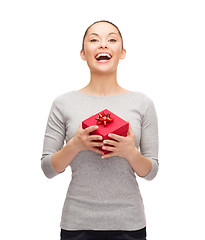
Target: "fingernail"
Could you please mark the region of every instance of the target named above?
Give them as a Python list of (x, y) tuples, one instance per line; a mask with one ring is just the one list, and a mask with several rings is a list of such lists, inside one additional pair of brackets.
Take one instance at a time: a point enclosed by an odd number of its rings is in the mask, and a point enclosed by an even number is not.
[(98, 128), (98, 126), (95, 126), (95, 128)]

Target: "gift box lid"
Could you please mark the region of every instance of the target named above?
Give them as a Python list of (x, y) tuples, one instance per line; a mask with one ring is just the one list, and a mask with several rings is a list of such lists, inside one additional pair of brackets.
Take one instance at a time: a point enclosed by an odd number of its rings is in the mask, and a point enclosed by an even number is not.
[[(104, 136), (110, 133), (115, 133), (115, 132), (119, 133), (123, 133), (128, 131), (129, 123), (115, 114), (109, 110), (107, 109), (105, 109), (83, 121), (82, 122), (82, 128), (84, 129), (90, 126), (97, 125), (98, 125), (99, 128), (92, 132), (90, 133), (93, 134), (99, 134), (103, 136)], [(97, 124), (99, 116), (100, 113), (104, 113), (105, 115), (109, 114), (110, 118), (113, 119), (111, 122), (107, 122), (107, 123), (105, 126), (102, 122), (102, 124)]]

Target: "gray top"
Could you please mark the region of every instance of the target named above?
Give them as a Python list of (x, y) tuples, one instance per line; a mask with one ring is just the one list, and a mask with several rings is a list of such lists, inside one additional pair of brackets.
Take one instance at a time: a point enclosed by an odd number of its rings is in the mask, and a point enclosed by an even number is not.
[[(143, 202), (136, 177), (138, 177), (126, 159), (122, 157), (117, 156), (101, 159), (101, 155), (90, 150), (85, 150), (79, 152), (70, 164), (72, 176), (68, 189), (62, 212), (61, 227), (66, 230), (137, 230), (146, 226), (146, 223)], [(151, 171), (143, 178), (147, 180), (151, 180), (156, 176), (158, 169), (158, 127), (156, 111), (152, 100), (144, 94), (136, 91), (130, 91), (123, 94), (112, 96), (93, 96), (82, 93), (76, 90), (68, 92), (56, 97), (53, 102), (51, 107), (45, 132), (43, 150), (41, 161), (42, 170), (47, 177), (51, 178), (61, 173), (56, 172), (51, 163), (51, 158), (53, 154), (61, 149), (74, 135), (80, 123), (89, 117), (105, 109), (107, 109), (130, 123), (132, 129), (135, 134), (135, 144), (143, 156), (150, 159), (152, 163)]]

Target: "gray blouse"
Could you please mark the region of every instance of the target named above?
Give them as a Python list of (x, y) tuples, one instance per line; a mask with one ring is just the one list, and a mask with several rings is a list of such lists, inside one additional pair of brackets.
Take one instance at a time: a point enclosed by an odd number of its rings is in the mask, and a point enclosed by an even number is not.
[[(63, 207), (60, 227), (66, 230), (137, 230), (146, 226), (146, 222), (143, 202), (137, 180), (137, 175), (124, 157), (117, 156), (101, 159), (101, 154), (88, 150), (84, 150), (79, 152), (72, 161), (70, 165), (72, 173), (72, 177), (68, 187), (67, 195)], [(123, 94), (112, 96), (96, 96), (86, 95), (76, 90), (68, 92), (56, 97), (53, 102), (50, 111), (45, 132), (42, 157), (41, 158), (41, 166), (44, 173), (49, 179), (59, 174), (66, 174), (65, 172), (61, 173), (56, 172), (51, 163), (51, 158), (53, 154), (61, 149), (74, 135), (81, 122), (87, 118), (105, 109), (109, 110), (120, 117), (129, 122), (135, 135), (135, 144), (143, 156), (150, 159), (152, 163), (151, 171), (143, 178), (147, 180), (152, 180), (156, 175), (158, 171), (158, 124), (156, 111), (152, 100), (144, 94), (136, 91), (130, 91)]]

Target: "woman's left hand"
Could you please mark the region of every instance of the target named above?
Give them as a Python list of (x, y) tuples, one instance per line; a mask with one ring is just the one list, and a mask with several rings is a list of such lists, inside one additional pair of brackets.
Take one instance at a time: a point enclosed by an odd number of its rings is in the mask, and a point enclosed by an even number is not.
[[(126, 158), (136, 149), (135, 142), (135, 135), (131, 128), (130, 124), (129, 123), (129, 128), (126, 137), (111, 133), (111, 137), (109, 134), (109, 136), (111, 139), (107, 139), (102, 142), (105, 144), (113, 145), (111, 146), (107, 146), (103, 145), (102, 149), (106, 150), (111, 151), (111, 152), (102, 155), (103, 160), (105, 158), (107, 158), (113, 156), (120, 156)], [(113, 138), (114, 140), (112, 140)]]

